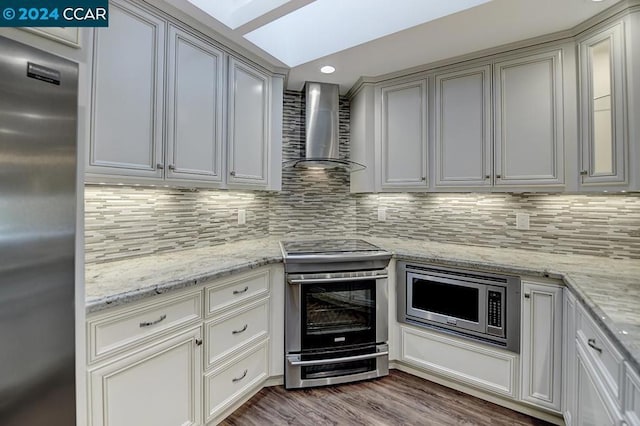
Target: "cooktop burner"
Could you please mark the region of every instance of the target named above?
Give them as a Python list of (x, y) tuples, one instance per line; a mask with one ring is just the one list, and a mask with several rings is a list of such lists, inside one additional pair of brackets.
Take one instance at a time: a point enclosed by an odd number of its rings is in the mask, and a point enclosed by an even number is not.
[(332, 254), (361, 252), (379, 252), (383, 250), (376, 246), (365, 241), (357, 239), (337, 239), (335, 240), (313, 240), (291, 241), (282, 241), (282, 245), (285, 256), (295, 255), (326, 254)]

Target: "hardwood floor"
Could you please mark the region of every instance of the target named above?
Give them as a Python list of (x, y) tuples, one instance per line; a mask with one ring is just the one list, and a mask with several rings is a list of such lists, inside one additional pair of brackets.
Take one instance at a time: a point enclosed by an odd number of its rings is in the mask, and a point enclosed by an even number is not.
[(220, 424), (227, 426), (241, 425), (386, 425), (547, 425), (548, 423), (396, 370), (391, 370), (390, 375), (376, 380), (336, 386), (288, 391), (281, 386), (269, 387), (262, 390)]

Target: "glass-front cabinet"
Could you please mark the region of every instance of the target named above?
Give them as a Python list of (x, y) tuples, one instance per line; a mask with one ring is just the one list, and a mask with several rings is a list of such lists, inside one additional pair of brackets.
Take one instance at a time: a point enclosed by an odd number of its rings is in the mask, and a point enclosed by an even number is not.
[(625, 161), (627, 148), (625, 128), (624, 71), (624, 22), (619, 22), (580, 42), (580, 74), (581, 164), (581, 184), (586, 187), (616, 184), (625, 185), (628, 179)]

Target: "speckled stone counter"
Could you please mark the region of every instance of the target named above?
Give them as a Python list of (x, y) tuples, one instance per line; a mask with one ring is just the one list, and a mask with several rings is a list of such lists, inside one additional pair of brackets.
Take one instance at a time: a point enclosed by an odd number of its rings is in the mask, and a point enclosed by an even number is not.
[[(640, 260), (617, 260), (594, 256), (549, 254), (530, 251), (445, 244), (426, 241), (364, 238), (369, 241), (393, 253), (397, 259), (420, 262), (431, 262), (443, 265), (530, 276), (562, 279), (599, 322), (636, 370), (640, 371)], [(211, 247), (173, 252), (101, 264), (89, 264), (86, 269), (86, 297), (88, 314), (154, 295), (199, 284), (207, 280), (281, 261), (282, 257), (277, 239), (261, 239)]]
[(85, 271), (85, 288), (87, 313), (95, 312), (155, 295), (200, 284), (207, 280), (223, 277), (230, 274), (260, 267), (268, 264), (282, 262), (282, 255), (277, 240), (261, 239), (209, 247), (171, 252), (105, 263), (87, 265)]

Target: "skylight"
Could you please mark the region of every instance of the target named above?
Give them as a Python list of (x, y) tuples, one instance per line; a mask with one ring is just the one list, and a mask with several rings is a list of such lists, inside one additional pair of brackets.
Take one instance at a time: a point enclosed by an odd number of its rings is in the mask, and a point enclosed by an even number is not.
[[(293, 67), (408, 28), (446, 16), (491, 1), (487, 0), (317, 0), (248, 33), (244, 37), (287, 65)], [(425, 45), (434, 41), (425, 39)]]
[(191, 3), (232, 29), (235, 29), (275, 9), (287, 3), (292, 0), (187, 0)]

